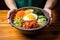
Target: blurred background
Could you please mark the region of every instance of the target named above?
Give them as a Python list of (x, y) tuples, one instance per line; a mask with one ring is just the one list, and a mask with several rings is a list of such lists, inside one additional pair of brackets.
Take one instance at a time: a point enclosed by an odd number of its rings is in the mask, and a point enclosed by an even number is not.
[(4, 0), (0, 0), (0, 10), (8, 10), (8, 8), (5, 3)]
[[(60, 40), (60, 0), (57, 0), (57, 2), (55, 6), (52, 10), (52, 14), (53, 22), (50, 26), (45, 28), (45, 30), (44, 28), (42, 32), (39, 32), (41, 33), (37, 36), (32, 35), (34, 36), (31, 37), (30, 35), (29, 37), (21, 34), (21, 32), (10, 25), (7, 21), (7, 13), (9, 10), (9, 9), (6, 5), (4, 1), (5, 0), (0, 0), (0, 40)], [(54, 5), (54, 4), (53, 3), (53, 5)]]
[[(55, 6), (52, 10), (52, 14), (53, 22), (51, 26), (50, 24), (49, 30), (47, 27), (47, 30), (52, 31), (50, 30), (59, 31), (60, 33), (60, 0), (57, 0), (57, 2)], [(6, 14), (8, 12), (9, 8), (7, 7), (4, 1), (5, 0), (0, 0), (0, 10), (5, 10), (3, 11), (1, 11), (1, 12), (0, 16), (1, 15), (3, 15), (1, 16), (6, 15)], [(4, 15), (1, 13), (5, 13)], [(5, 11), (7, 11), (6, 13), (5, 12)], [(2, 18), (1, 19), (2, 21)], [(54, 21), (55, 21), (55, 22), (54, 23)]]
[[(0, 10), (8, 10), (9, 9), (6, 5), (4, 1), (5, 0), (0, 0)], [(58, 7), (56, 8), (60, 7), (60, 0), (58, 0), (58, 1), (55, 7)]]
[[(60, 33), (60, 0), (57, 0), (57, 3), (56, 4), (52, 10), (52, 14), (53, 22), (51, 26), (50, 24), (49, 30), (47, 27), (47, 31), (48, 30), (52, 31), (50, 30), (59, 31)], [(1, 14), (3, 13), (5, 13), (6, 10), (6, 13), (7, 13), (9, 9), (6, 5), (4, 1), (5, 0), (0, 0), (0, 10), (3, 10), (5, 11), (1, 11), (1, 13), (0, 15), (2, 15), (2, 16), (6, 14)]]

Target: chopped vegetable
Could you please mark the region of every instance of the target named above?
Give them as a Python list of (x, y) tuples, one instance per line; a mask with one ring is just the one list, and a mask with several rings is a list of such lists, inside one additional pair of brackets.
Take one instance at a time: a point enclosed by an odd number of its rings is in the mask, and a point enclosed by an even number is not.
[(25, 11), (25, 15), (33, 13), (34, 10), (32, 9), (28, 9)]
[(22, 27), (26, 29), (36, 28), (39, 27), (39, 23), (38, 25), (37, 21), (31, 20), (33, 21), (25, 21)]
[(24, 20), (19, 18), (15, 18), (13, 22), (15, 25), (21, 27), (23, 24)]
[(16, 13), (16, 17), (14, 18), (23, 18), (25, 14), (25, 10), (21, 10)]
[(39, 14), (38, 19), (45, 18), (47, 18), (45, 16), (41, 15), (40, 16)]
[(47, 21), (47, 18), (46, 17), (41, 10), (31, 9), (22, 9), (20, 10), (16, 13), (14, 17), (13, 22), (16, 26), (21, 27), (25, 29), (29, 29), (36, 28), (43, 26)]
[(44, 25), (45, 24), (47, 20), (45, 16), (41, 15), (41, 17), (40, 15), (37, 21), (40, 25)]
[(41, 10), (34, 10), (34, 13), (38, 15), (39, 16), (40, 15), (44, 15), (42, 11), (41, 13)]

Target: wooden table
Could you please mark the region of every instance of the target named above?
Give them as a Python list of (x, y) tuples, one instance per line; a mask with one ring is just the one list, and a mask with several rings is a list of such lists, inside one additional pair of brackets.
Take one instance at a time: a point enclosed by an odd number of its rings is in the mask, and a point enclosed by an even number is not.
[(21, 32), (10, 25), (7, 20), (7, 14), (8, 10), (0, 10), (0, 40), (60, 40), (60, 22), (59, 18), (60, 20), (59, 16), (60, 17), (58, 13), (57, 14), (56, 10), (52, 10), (52, 15), (53, 21), (52, 19), (52, 24), (45, 28), (43, 30), (39, 35), (33, 36), (29, 36), (31, 37), (21, 34)]

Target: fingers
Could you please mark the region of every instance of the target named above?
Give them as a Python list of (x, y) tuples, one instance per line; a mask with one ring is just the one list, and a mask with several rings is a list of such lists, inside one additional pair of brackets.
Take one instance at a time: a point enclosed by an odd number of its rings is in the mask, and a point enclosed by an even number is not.
[(8, 11), (7, 17), (8, 19), (8, 23), (9, 21), (9, 19), (12, 13), (13, 13), (17, 10), (15, 9)]
[(8, 11), (7, 18), (9, 19), (12, 13), (13, 13), (17, 10), (15, 9)]
[(9, 17), (11, 13), (12, 10), (10, 10), (11, 11), (8, 11), (7, 17), (9, 20)]
[(49, 24), (53, 23), (52, 22), (51, 11), (50, 9), (46, 8), (44, 8), (45, 11), (49, 13), (50, 19), (50, 23)]
[(51, 10), (47, 8), (44, 8), (44, 10), (48, 12), (50, 17), (51, 17)]

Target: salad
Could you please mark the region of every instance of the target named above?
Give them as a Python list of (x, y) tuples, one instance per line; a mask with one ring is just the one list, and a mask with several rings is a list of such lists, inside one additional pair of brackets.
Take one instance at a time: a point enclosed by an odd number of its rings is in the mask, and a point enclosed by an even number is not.
[(41, 10), (33, 9), (22, 9), (18, 11), (17, 12), (14, 17), (13, 22), (13, 24), (17, 26), (18, 27), (24, 28), (25, 29), (29, 29), (41, 27), (47, 22), (47, 18), (46, 17)]

